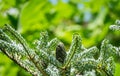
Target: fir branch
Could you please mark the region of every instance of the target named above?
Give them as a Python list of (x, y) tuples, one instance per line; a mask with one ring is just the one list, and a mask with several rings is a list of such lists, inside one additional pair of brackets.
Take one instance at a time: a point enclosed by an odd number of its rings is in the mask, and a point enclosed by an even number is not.
[(114, 31), (117, 30), (115, 31), (120, 31), (120, 20), (116, 20), (115, 24), (114, 25), (110, 25), (110, 27), (109, 28)]
[[(6, 28), (0, 29), (0, 50), (5, 54), (11, 59), (27, 71), (31, 73), (32, 75), (37, 76), (42, 76), (40, 75), (47, 76), (65, 76), (88, 75), (100, 75), (100, 76), (104, 75), (109, 76), (113, 76), (115, 71), (115, 67), (114, 56), (116, 56), (120, 57), (120, 47), (113, 46), (113, 45), (108, 42), (110, 41), (106, 39), (102, 42), (100, 50), (96, 47), (92, 47), (87, 49), (82, 45), (80, 36), (77, 34), (73, 35), (72, 43), (71, 44), (69, 51), (68, 50), (67, 55), (66, 57), (66, 53), (64, 45), (58, 44), (61, 43), (57, 38), (55, 38), (49, 41), (49, 37), (47, 32), (41, 32), (41, 38), (35, 42), (37, 44), (35, 49), (30, 48), (24, 38), (11, 27), (8, 25), (7, 25), (4, 27)], [(93, 56), (97, 54), (95, 53), (99, 53), (98, 57), (96, 58)], [(11, 36), (17, 40), (19, 42), (17, 42), (11, 38)], [(119, 22), (117, 22), (117, 23), (119, 27)], [(9, 33), (10, 35), (7, 34)]]
[(68, 55), (66, 59), (66, 61), (63, 67), (63, 69), (66, 69), (67, 67), (70, 63), (70, 62), (74, 55), (77, 49), (78, 51), (78, 48), (81, 48), (78, 46), (82, 46), (77, 44), (81, 43), (81, 39), (80, 39), (79, 35), (73, 35), (73, 39), (71, 40), (73, 40), (69, 51)]
[[(0, 40), (0, 50), (5, 54), (12, 60), (23, 68), (27, 71), (34, 75), (34, 71), (33, 73), (29, 68), (28, 70), (26, 66), (22, 66), (25, 65), (20, 62), (19, 61), (18, 56), (17, 59), (13, 56), (15, 55), (12, 55), (9, 53), (10, 49), (12, 53), (12, 50), (16, 49), (17, 50), (19, 49), (13, 45), (10, 44), (4, 41)], [(5, 48), (7, 49), (4, 49)], [(20, 51), (21, 51), (21, 50), (20, 49)]]
[(7, 24), (4, 26), (7, 26), (3, 29), (7, 31), (8, 31), (21, 43), (28, 55), (30, 59), (31, 61), (32, 59), (32, 61), (36, 67), (44, 76), (48, 76), (44, 70), (40, 68), (42, 68), (43, 67), (36, 65), (36, 63), (33, 58), (33, 56), (32, 58), (29, 52), (30, 50), (27, 44), (27, 43), (22, 36), (13, 29), (8, 25)]
[(11, 43), (12, 40), (9, 38), (11, 37), (9, 37), (4, 33), (2, 29), (0, 29), (0, 39), (8, 42)]

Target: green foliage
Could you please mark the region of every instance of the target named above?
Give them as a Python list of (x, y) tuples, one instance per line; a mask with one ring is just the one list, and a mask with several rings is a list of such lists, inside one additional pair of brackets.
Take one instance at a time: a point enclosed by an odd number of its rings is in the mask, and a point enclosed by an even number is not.
[[(118, 31), (114, 31), (117, 27), (117, 30), (118, 30), (119, 26), (118, 24), (115, 24), (115, 26), (112, 31), (108, 29), (110, 24), (113, 24), (114, 21), (120, 17), (119, 11), (120, 7), (120, 1), (118, 0), (92, 0), (0, 0), (0, 27), (1, 27), (6, 23), (11, 25), (17, 31), (25, 38), (28, 44), (34, 48), (35, 47), (32, 43), (34, 42), (34, 40), (39, 38), (39, 33), (42, 31), (47, 30), (50, 37), (48, 38), (51, 39), (55, 37), (59, 38), (66, 46), (66, 48), (67, 50), (69, 45), (70, 46), (72, 39), (72, 34), (76, 32), (81, 35), (82, 41), (82, 43), (86, 48), (96, 45), (99, 49), (101, 41), (105, 38), (106, 38), (115, 46), (120, 46), (120, 31)], [(7, 59), (2, 55), (0, 55), (0, 63), (3, 63), (7, 65), (1, 65), (0, 67), (4, 67), (5, 70), (1, 69), (0, 72), (0, 74), (2, 74), (1, 72), (7, 72), (11, 71), (11, 67), (15, 67), (16, 66), (12, 65), (8, 68), (5, 67), (9, 65), (9, 63), (14, 64), (13, 62), (10, 62), (10, 60), (6, 61), (2, 61), (2, 59)], [(20, 75), (25, 76), (19, 71), (13, 71), (14, 75)], [(120, 70), (118, 70), (119, 65), (116, 65), (116, 76), (120, 76), (119, 75), (117, 72)], [(119, 60), (117, 59), (116, 58), (117, 63)], [(11, 74), (8, 74), (8, 76), (11, 76)], [(12, 39), (13, 40), (14, 40), (13, 36)], [(54, 40), (52, 40), (53, 42), (54, 44)], [(1, 76), (5, 76), (7, 75), (3, 75)], [(20, 69), (19, 66), (18, 69)]]
[[(114, 20), (119, 19), (119, 10), (120, 4), (119, 0), (103, 0), (99, 1), (89, 0), (86, 1), (82, 0), (74, 0), (76, 1), (70, 0), (27, 0), (11, 0), (9, 3), (9, 0), (4, 0), (0, 1), (0, 22), (1, 20), (0, 26), (4, 25), (6, 23), (10, 24), (16, 29), (19, 31), (20, 31), (27, 41), (31, 43), (35, 38), (39, 38), (38, 33), (43, 30), (47, 30), (53, 34), (53, 38), (54, 37), (56, 36), (67, 44), (70, 44), (72, 40), (72, 34), (77, 31), (81, 36), (83, 41), (84, 46), (89, 47), (93, 45), (99, 45), (99, 44), (104, 38), (107, 34), (111, 34), (110, 33), (108, 29), (109, 26)], [(115, 35), (114, 37), (118, 36), (115, 34), (114, 34)], [(64, 11), (64, 15), (63, 13)]]
[(114, 76), (119, 76), (120, 74), (119, 70), (120, 68), (120, 64), (118, 63), (116, 63), (116, 70)]
[(120, 30), (120, 20), (116, 20), (115, 25), (111, 25), (110, 28), (112, 30), (118, 30), (116, 31)]
[[(18, 33), (12, 28), (10, 26), (6, 25), (3, 29), (0, 29), (0, 50), (16, 63), (27, 71), (31, 73), (32, 75), (36, 76), (71, 76), (80, 75), (91, 76), (95, 75), (100, 76), (113, 76), (115, 72), (115, 65), (114, 58), (117, 57), (115, 56), (120, 57), (120, 53), (119, 55), (120, 50), (119, 47), (114, 47), (116, 46), (111, 45), (107, 39), (103, 40), (100, 50), (96, 47), (95, 46), (88, 49), (84, 48), (84, 47), (82, 44), (82, 42), (80, 37), (78, 34), (74, 34), (70, 48), (68, 51), (65, 51), (64, 45), (56, 38), (51, 40), (49, 40), (49, 37), (47, 32), (41, 32), (41, 38), (35, 42), (36, 48), (30, 48), (27, 43), (22, 36)], [(94, 56), (98, 53), (97, 57)]]

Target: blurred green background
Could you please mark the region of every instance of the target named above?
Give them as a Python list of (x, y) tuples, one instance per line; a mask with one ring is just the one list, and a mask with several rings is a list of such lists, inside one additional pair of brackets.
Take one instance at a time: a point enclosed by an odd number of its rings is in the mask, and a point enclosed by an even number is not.
[[(21, 33), (24, 38), (29, 42), (27, 43), (32, 43), (41, 36), (39, 36), (39, 35), (41, 31), (47, 30), (50, 36), (50, 39), (56, 37), (62, 41), (66, 46), (68, 48), (71, 42), (73, 33), (79, 33), (82, 38), (82, 42), (84, 46), (88, 48), (95, 45), (99, 48), (101, 44), (101, 41), (105, 38), (109, 39), (112, 44), (116, 46), (120, 46), (120, 31), (113, 31), (109, 30), (109, 26), (114, 23), (116, 19), (120, 19), (120, 0), (0, 0), (0, 27), (4, 27), (4, 24), (9, 24), (19, 32)], [(21, 68), (0, 52), (0, 76), (31, 76), (31, 75)], [(120, 69), (119, 60), (116, 60), (116, 69), (115, 76), (120, 76), (119, 69)], [(29, 45), (32, 46), (32, 44)]]

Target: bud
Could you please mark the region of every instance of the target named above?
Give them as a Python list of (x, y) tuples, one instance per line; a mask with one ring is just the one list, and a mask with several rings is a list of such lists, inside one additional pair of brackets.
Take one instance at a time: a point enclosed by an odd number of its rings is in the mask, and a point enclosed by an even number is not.
[(65, 48), (63, 43), (59, 43), (56, 48), (56, 58), (59, 62), (64, 63), (64, 59), (65, 60), (67, 54), (66, 53)]

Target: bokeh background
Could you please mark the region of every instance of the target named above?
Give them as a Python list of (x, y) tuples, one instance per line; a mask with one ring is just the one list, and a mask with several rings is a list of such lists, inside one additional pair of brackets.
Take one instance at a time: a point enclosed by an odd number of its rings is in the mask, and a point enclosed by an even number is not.
[[(120, 46), (120, 31), (113, 31), (109, 30), (109, 26), (114, 23), (117, 19), (120, 19), (120, 0), (0, 0), (0, 28), (2, 28), (5, 24), (9, 24), (15, 29), (22, 34), (22, 35), (27, 41), (32, 48), (32, 44), (34, 41), (40, 37), (40, 32), (43, 31), (47, 30), (50, 37), (50, 39), (56, 37), (62, 41), (65, 45), (67, 49), (70, 45), (72, 38), (72, 34), (77, 33), (79, 33), (82, 39), (82, 42), (85, 47), (88, 48), (92, 46), (96, 46), (100, 49), (101, 41), (106, 38), (109, 39), (112, 44), (116, 46)], [(0, 51), (0, 76), (31, 76), (31, 75), (8, 58), (2, 53)], [(115, 76), (120, 76), (119, 68), (120, 69), (119, 59), (117, 59), (116, 62), (116, 69)]]

